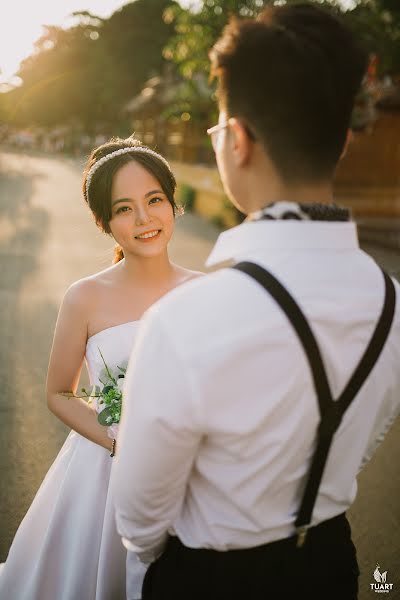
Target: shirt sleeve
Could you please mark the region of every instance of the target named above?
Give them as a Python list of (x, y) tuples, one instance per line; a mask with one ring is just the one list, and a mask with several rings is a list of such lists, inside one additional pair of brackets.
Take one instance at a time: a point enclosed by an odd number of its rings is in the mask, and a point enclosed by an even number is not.
[(387, 359), (384, 386), (382, 386), (385, 391), (381, 400), (379, 392), (376, 394), (378, 402), (380, 399), (380, 405), (375, 420), (359, 470), (360, 471), (372, 457), (379, 446), (394, 423), (400, 413), (400, 380), (399, 376), (400, 354), (400, 286), (398, 282), (393, 280), (396, 292), (396, 311), (392, 327), (394, 331), (390, 333), (386, 345), (390, 347), (391, 364)]
[(115, 499), (117, 529), (126, 548), (136, 553), (142, 562), (153, 562), (162, 551), (170, 528), (181, 509), (184, 500), (187, 483), (201, 438), (196, 389), (187, 365), (175, 346), (173, 336), (167, 332), (154, 308), (145, 315), (130, 360), (124, 388), (123, 409), (117, 445), (117, 451), (113, 468), (113, 483)]
[(371, 459), (377, 449), (384, 439), (389, 430), (392, 426), (400, 413), (400, 389), (398, 389), (396, 393), (388, 393), (382, 403), (369, 439), (368, 444), (359, 469), (359, 473)]

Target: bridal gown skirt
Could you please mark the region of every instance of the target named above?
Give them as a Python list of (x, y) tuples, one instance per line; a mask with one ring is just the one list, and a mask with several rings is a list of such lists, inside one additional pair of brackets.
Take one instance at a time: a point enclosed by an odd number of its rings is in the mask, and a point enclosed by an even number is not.
[[(122, 600), (139, 599), (145, 568), (132, 553), (127, 553), (116, 530), (111, 483), (113, 462), (107, 450), (81, 436), (75, 432), (71, 432), (45, 477), (18, 530), (0, 575), (0, 600)], [(126, 560), (129, 564), (129, 582), (126, 581)]]

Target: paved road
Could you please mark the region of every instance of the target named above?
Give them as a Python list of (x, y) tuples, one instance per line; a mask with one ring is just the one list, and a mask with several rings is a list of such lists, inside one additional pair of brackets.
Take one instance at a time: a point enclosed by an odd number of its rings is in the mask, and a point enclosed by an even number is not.
[[(5, 559), (14, 534), (42, 480), (68, 433), (68, 429), (47, 410), (44, 397), (44, 386), (48, 357), (59, 304), (65, 290), (72, 281), (105, 267), (112, 261), (112, 241), (98, 232), (81, 198), (80, 185), (80, 168), (76, 160), (33, 156), (0, 152), (0, 316), (0, 378), (2, 394), (0, 405), (0, 561)], [(390, 598), (400, 598), (400, 483), (398, 471), (400, 420), (393, 428), (373, 459), (360, 476), (358, 497), (350, 513), (362, 571), (360, 600), (366, 600), (376, 595), (369, 589), (376, 563), (388, 572), (388, 582), (396, 584)], [(200, 269), (217, 235), (216, 229), (198, 217), (187, 215), (178, 221), (176, 233), (171, 250), (172, 259), (188, 267)], [(390, 251), (368, 248), (370, 252), (392, 273), (400, 276), (400, 256)]]

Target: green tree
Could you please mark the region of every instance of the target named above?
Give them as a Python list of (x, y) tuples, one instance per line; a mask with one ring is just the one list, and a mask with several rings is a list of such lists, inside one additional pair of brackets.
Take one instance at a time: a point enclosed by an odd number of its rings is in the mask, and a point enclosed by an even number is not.
[(360, 0), (357, 5), (353, 10), (347, 12), (345, 16), (349, 24), (363, 41), (364, 45), (371, 53), (375, 53), (379, 59), (379, 70), (380, 74), (388, 73), (400, 74), (400, 2), (397, 0)]
[(101, 37), (107, 59), (107, 67), (112, 75), (116, 93), (122, 100), (126, 100), (139, 93), (143, 84), (151, 75), (161, 73), (165, 61), (162, 51), (173, 31), (173, 27), (163, 20), (163, 14), (166, 9), (176, 4), (170, 0), (138, 0), (127, 4), (117, 11), (105, 22), (102, 30)]
[(78, 114), (87, 124), (100, 117), (101, 103), (93, 103), (93, 99), (99, 89), (93, 68), (96, 63), (96, 57), (98, 46), (98, 30), (93, 24), (89, 26), (80, 23), (66, 30), (52, 26), (47, 26), (41, 38), (35, 43), (35, 52), (22, 63), (18, 74), (23, 82), (22, 86), (13, 92), (16, 98), (15, 111), (15, 119), (20, 122), (34, 123), (51, 126), (68, 122)]
[(164, 13), (164, 19), (167, 23), (174, 24), (175, 34), (164, 49), (164, 56), (175, 63), (183, 77), (190, 80), (197, 72), (209, 73), (209, 67), (208, 52), (220, 35), (231, 14), (239, 14), (243, 16), (254, 16), (261, 10), (264, 4), (263, 0), (205, 0), (199, 11), (186, 10), (178, 5), (168, 8)]
[(70, 123), (78, 123), (91, 130), (102, 124), (116, 124), (121, 118), (121, 107), (133, 96), (139, 93), (146, 79), (152, 74), (161, 70), (165, 60), (162, 55), (162, 51), (173, 28), (162, 19), (163, 11), (174, 3), (169, 0), (136, 0), (119, 9), (108, 19), (102, 19), (86, 11), (74, 13), (76, 24), (67, 30), (53, 26), (46, 26), (41, 38), (37, 41), (34, 53), (22, 63), (18, 74), (23, 82), (22, 86), (12, 92), (13, 106), (13, 121), (18, 124), (31, 123), (49, 126)]

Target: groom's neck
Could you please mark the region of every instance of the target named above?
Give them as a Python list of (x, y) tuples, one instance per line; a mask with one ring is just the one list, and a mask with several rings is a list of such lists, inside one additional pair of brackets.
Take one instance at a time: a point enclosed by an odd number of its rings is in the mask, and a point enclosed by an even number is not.
[(302, 203), (314, 203), (331, 204), (333, 201), (333, 195), (332, 182), (329, 180), (314, 182), (301, 183), (289, 185), (284, 182), (277, 177), (269, 177), (267, 173), (258, 170), (253, 173), (249, 173), (247, 179), (242, 198), (238, 198), (238, 204), (245, 210), (246, 214), (260, 210), (272, 202), (287, 201)]

